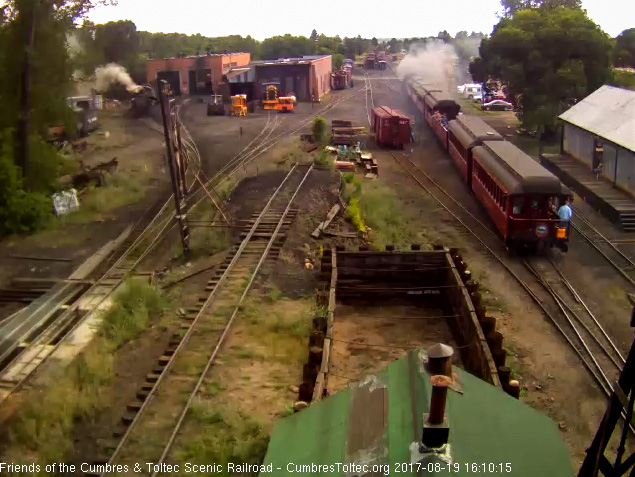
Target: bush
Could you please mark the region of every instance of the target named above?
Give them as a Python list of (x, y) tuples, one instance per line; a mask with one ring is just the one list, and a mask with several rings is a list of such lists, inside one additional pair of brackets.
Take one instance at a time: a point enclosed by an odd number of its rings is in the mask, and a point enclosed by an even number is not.
[(321, 144), (325, 141), (326, 121), (323, 117), (317, 116), (314, 120), (313, 124), (311, 128), (314, 137), (316, 141), (316, 143)]
[(2, 148), (0, 152), (0, 237), (16, 233), (26, 233), (35, 231), (44, 226), (52, 214), (52, 200), (39, 192), (28, 192), (22, 189), (22, 182), (19, 177), (19, 168), (13, 163), (13, 154), (12, 141), (9, 135), (11, 131), (5, 131), (2, 136)]
[(363, 221), (358, 198), (351, 198), (349, 202), (348, 206), (346, 210), (346, 217), (350, 220), (357, 230), (361, 232), (365, 232), (366, 228)]
[(328, 166), (329, 168), (333, 168), (334, 166), (334, 161), (331, 155), (325, 151), (323, 150), (316, 155), (314, 162), (317, 165), (324, 166)]

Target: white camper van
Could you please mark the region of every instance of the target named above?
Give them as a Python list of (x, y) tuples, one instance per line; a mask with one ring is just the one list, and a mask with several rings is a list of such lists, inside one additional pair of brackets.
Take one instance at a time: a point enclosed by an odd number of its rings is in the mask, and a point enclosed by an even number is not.
[(481, 100), (482, 98), (482, 86), (479, 84), (465, 84), (463, 91), (463, 96), (468, 99)]

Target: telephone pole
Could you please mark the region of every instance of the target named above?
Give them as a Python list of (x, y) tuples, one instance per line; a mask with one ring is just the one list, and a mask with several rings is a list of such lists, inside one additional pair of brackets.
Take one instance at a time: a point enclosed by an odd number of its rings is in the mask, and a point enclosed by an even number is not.
[(162, 116), (164, 132), (164, 137), (166, 145), (167, 158), (170, 170), (172, 188), (175, 205), (175, 211), (180, 233), (184, 255), (189, 254), (189, 230), (185, 221), (186, 216), (182, 213), (179, 175), (178, 166), (175, 161), (174, 150), (174, 143), (171, 134), (171, 117), (169, 109), (169, 100), (166, 101), (165, 92), (165, 86), (167, 83), (165, 80), (157, 79), (157, 91), (159, 99)]

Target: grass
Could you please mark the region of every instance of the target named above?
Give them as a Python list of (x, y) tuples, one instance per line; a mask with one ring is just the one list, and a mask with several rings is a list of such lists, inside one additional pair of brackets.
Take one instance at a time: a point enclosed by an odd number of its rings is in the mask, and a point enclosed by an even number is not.
[(244, 302), (240, 319), (245, 326), (251, 339), (263, 348), (268, 358), (284, 363), (299, 364), (305, 358), (306, 350), (306, 341), (309, 334), (312, 318), (314, 314), (314, 298), (291, 300), (279, 297), (275, 301), (271, 301), (269, 294), (254, 294)]
[(88, 223), (105, 219), (108, 212), (123, 206), (137, 202), (144, 197), (148, 180), (139, 174), (121, 173), (106, 174), (106, 184), (102, 187), (89, 187), (79, 199), (79, 209), (59, 218), (55, 223), (59, 228), (69, 223)]
[[(215, 220), (218, 225), (225, 225), (224, 221), (211, 201), (205, 200), (195, 207), (192, 215), (194, 220), (207, 224), (203, 226), (198, 226), (194, 225), (190, 226), (190, 249), (191, 253), (187, 260), (191, 260), (201, 256), (214, 255), (228, 248), (231, 244), (231, 230), (226, 227), (210, 227)], [(230, 189), (231, 183), (224, 188), (217, 192), (223, 197), (225, 194), (229, 195), (233, 189)]]
[(382, 251), (387, 244), (392, 244), (399, 248), (417, 242), (421, 231), (413, 217), (406, 211), (398, 197), (385, 185), (377, 181), (362, 183), (357, 177), (345, 176), (345, 188), (342, 196), (348, 201), (349, 205), (346, 211), (346, 215), (359, 231), (366, 231), (372, 246)]
[(268, 443), (268, 437), (261, 423), (255, 420), (249, 415), (224, 407), (219, 407), (207, 401), (199, 400), (193, 404), (189, 411), (188, 428), (180, 440), (178, 449), (175, 449), (174, 456), (175, 461), (182, 462), (213, 463), (222, 466), (222, 471), (219, 475), (231, 475), (227, 468), (228, 463), (252, 464), (259, 463), (264, 457)]
[(73, 432), (75, 424), (79, 421), (90, 419), (107, 406), (107, 390), (114, 376), (114, 351), (124, 343), (134, 338), (164, 311), (165, 301), (158, 290), (135, 280), (126, 282), (122, 291), (115, 295), (112, 307), (104, 313), (103, 322), (94, 341), (74, 360), (64, 374), (44, 389), (34, 389), (28, 392), (24, 404), (14, 415), (5, 430), (7, 434), (6, 447), (2, 457), (9, 462), (22, 462), (26, 459), (31, 463), (40, 464), (42, 472), (15, 475), (48, 475), (44, 470), (44, 464), (67, 461), (73, 451)]

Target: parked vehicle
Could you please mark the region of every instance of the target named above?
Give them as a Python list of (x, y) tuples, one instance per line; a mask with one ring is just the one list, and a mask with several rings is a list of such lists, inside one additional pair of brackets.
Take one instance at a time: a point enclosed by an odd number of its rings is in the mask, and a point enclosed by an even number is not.
[(489, 111), (490, 110), (498, 110), (509, 111), (513, 110), (513, 105), (506, 101), (499, 99), (495, 99), (485, 102), (481, 105), (481, 109)]

